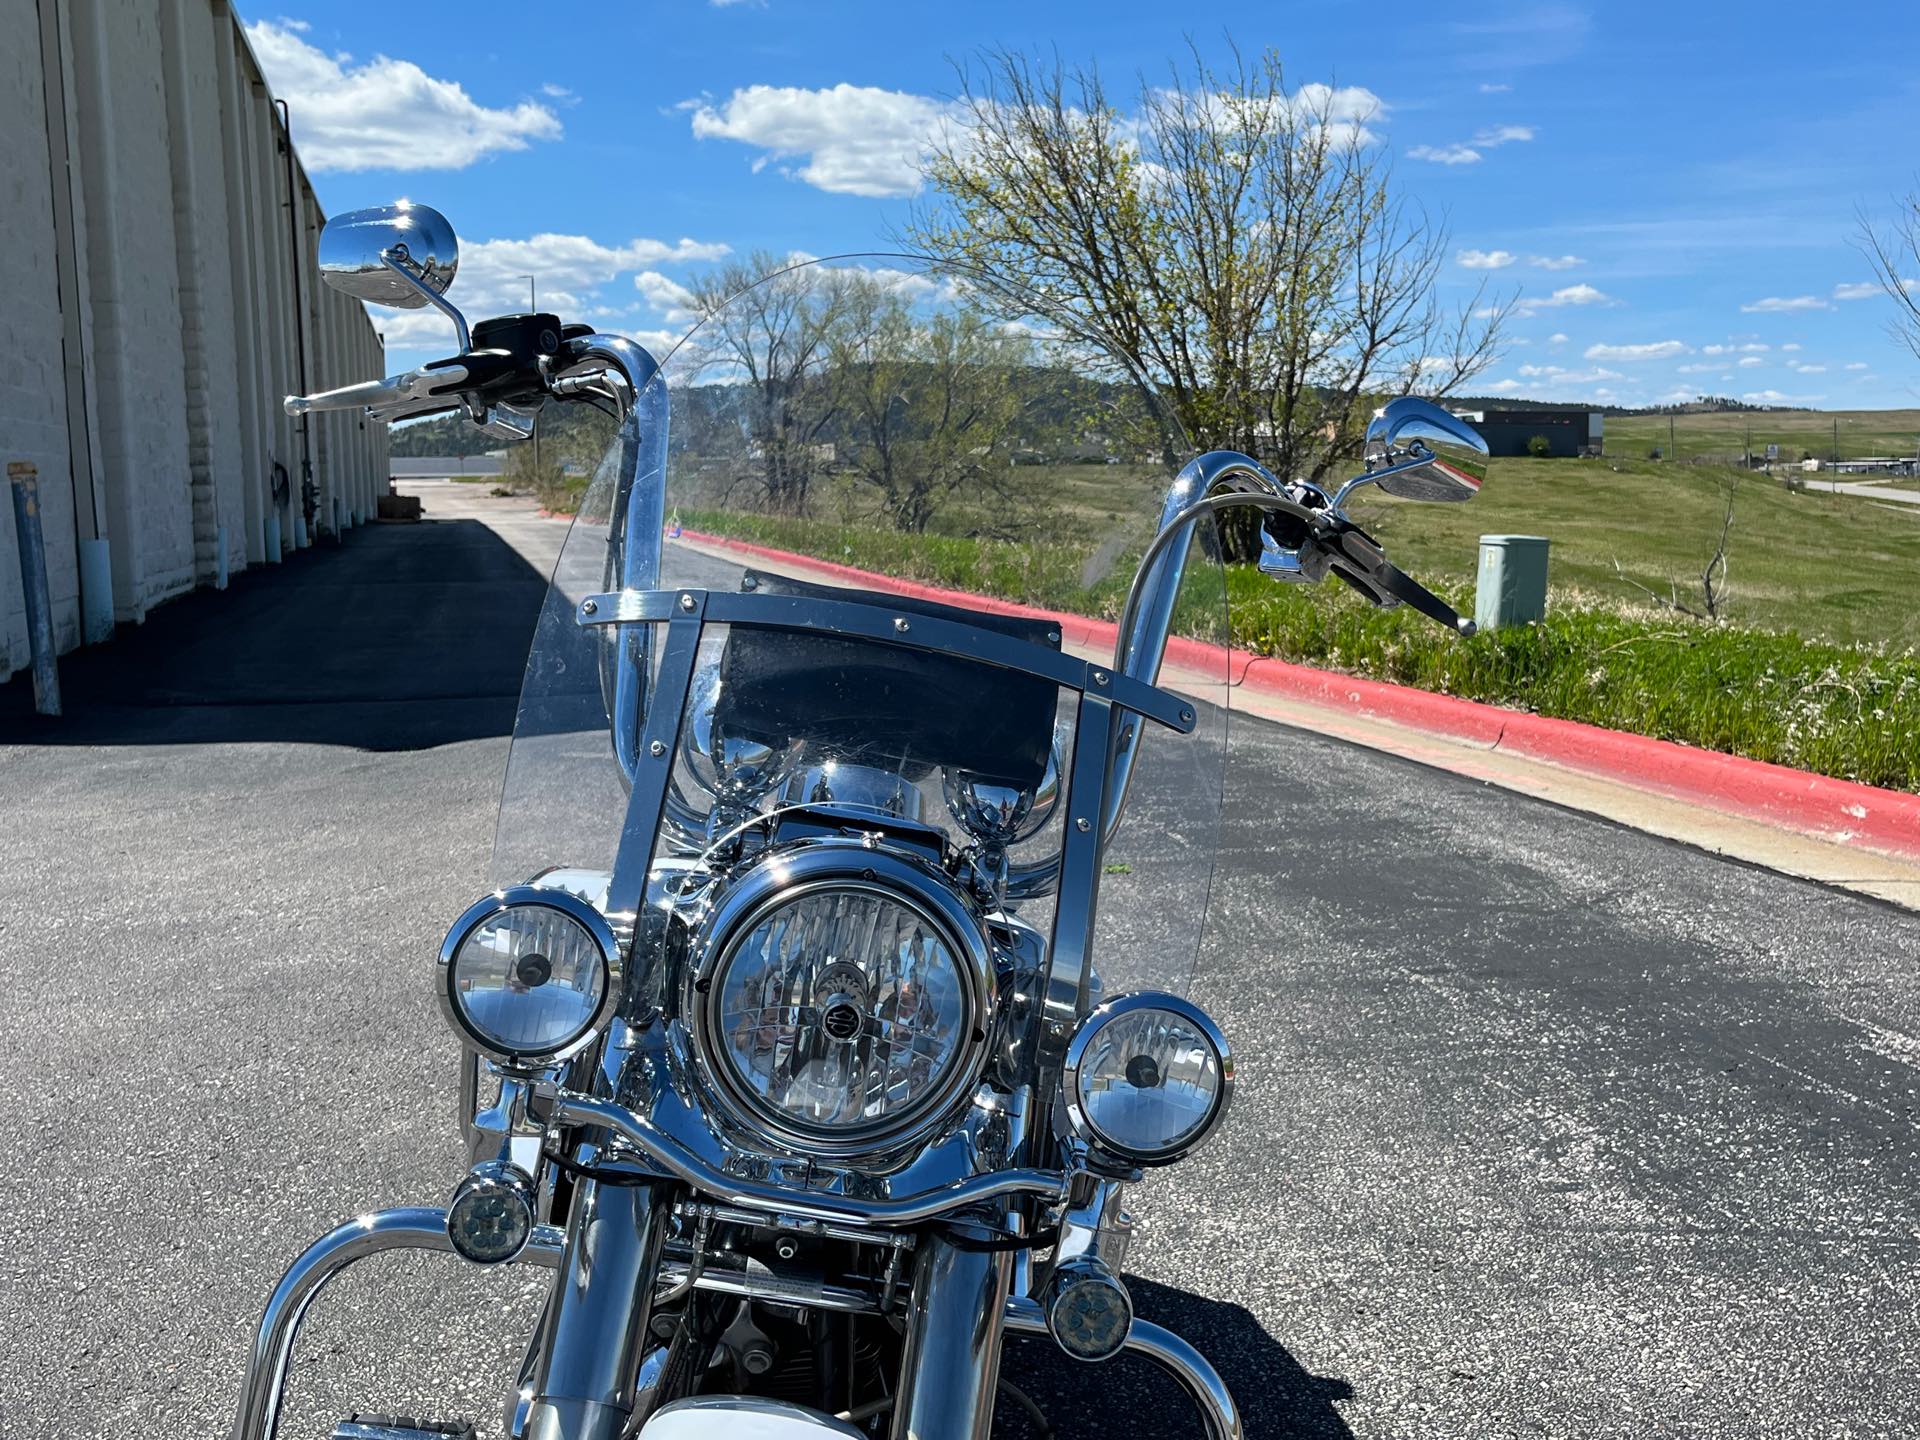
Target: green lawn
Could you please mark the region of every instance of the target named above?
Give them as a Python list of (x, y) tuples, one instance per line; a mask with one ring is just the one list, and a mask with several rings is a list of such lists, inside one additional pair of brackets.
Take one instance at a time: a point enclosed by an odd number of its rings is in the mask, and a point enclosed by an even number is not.
[(1615, 457), (1644, 459), (1658, 446), (1669, 458), (1739, 460), (1750, 443), (1754, 453), (1763, 454), (1767, 443), (1780, 444), (1782, 459), (1797, 461), (1806, 453), (1826, 460), (1836, 451), (1841, 459), (1873, 455), (1913, 456), (1920, 441), (1920, 409), (1871, 411), (1740, 411), (1673, 415), (1653, 415), (1607, 416), (1604, 423), (1605, 449)]
[[(1699, 577), (1718, 542), (1728, 487), (1735, 489), (1724, 616), (1736, 623), (1843, 643), (1884, 643), (1895, 648), (1920, 647), (1920, 506), (1910, 514), (1867, 499), (1808, 490), (1788, 491), (1782, 479), (1734, 467), (1613, 458), (1595, 460), (1495, 458), (1479, 498), (1465, 504), (1419, 504), (1362, 489), (1351, 507), (1357, 520), (1380, 538), (1400, 567), (1423, 579), (1472, 586), (1481, 534), (1538, 534), (1550, 538), (1550, 583), (1560, 593), (1614, 604), (1643, 605), (1647, 588), (1666, 596), (1677, 583), (1680, 599), (1699, 609)], [(1062, 465), (1020, 472), (1043, 490), (1057, 522), (1047, 528), (1061, 546), (1094, 545), (1124, 522), (1129, 530), (1152, 523), (1167, 481), (1160, 467), (1136, 465)], [(956, 585), (979, 559), (976, 550), (926, 537), (919, 563), (947, 565)], [(1076, 563), (1049, 545), (1028, 544), (1020, 568), (1037, 574)], [(824, 490), (815, 514), (843, 520), (849, 512), (840, 498)], [(992, 560), (996, 573), (1010, 569), (1013, 559)]]
[(1910, 516), (1856, 497), (1787, 489), (1781, 480), (1728, 467), (1621, 459), (1545, 460), (1495, 459), (1479, 498), (1463, 505), (1423, 505), (1376, 496), (1355, 505), (1355, 518), (1379, 537), (1399, 566), (1418, 576), (1471, 582), (1480, 534), (1523, 533), (1549, 537), (1551, 585), (1617, 601), (1645, 600), (1630, 580), (1667, 595), (1671, 581), (1697, 606), (1700, 574), (1716, 547), (1730, 485), (1735, 495), (1727, 572), (1731, 619), (1738, 623), (1836, 641), (1920, 646), (1920, 507)]

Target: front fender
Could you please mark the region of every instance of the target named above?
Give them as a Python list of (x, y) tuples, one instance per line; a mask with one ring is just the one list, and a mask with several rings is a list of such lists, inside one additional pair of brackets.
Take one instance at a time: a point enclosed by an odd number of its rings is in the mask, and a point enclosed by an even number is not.
[(864, 1437), (864, 1433), (850, 1425), (815, 1411), (781, 1401), (741, 1395), (691, 1397), (664, 1405), (651, 1416), (641, 1430), (639, 1440), (824, 1440), (828, 1437)]

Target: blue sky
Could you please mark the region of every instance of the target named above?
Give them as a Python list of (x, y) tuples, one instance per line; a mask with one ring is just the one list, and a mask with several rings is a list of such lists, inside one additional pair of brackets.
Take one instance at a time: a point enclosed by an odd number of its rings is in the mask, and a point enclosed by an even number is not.
[[(954, 63), (995, 44), (1098, 64), (1116, 91), (1159, 76), (1187, 46), (1279, 47), (1293, 86), (1320, 82), (1362, 90), (1401, 189), (1451, 226), (1447, 292), (1465, 295), (1483, 278), (1522, 295), (1512, 352), (1471, 389), (1550, 399), (1649, 404), (1703, 392), (1838, 409), (1920, 404), (1920, 365), (1886, 333), (1891, 311), (1852, 244), (1858, 209), (1889, 218), (1899, 195), (1920, 186), (1920, 8), (1905, 0), (1828, 3), (1355, 4), (1343, 3), (1089, 4), (663, 0), (554, 9), (466, 0), (430, 26), (396, 21), (390, 2), (331, 0), (288, 11), (242, 6), (270, 81), (292, 104), (295, 137), (329, 211), (406, 196), (445, 210), (462, 236), (462, 268), (451, 295), (474, 317), (522, 306), (527, 272), (537, 274), (543, 308), (655, 340), (677, 331), (679, 286), (725, 254), (882, 250), (913, 199), (918, 150), (956, 88)], [(450, 329), (430, 313), (380, 312), (395, 370), (450, 351)]]

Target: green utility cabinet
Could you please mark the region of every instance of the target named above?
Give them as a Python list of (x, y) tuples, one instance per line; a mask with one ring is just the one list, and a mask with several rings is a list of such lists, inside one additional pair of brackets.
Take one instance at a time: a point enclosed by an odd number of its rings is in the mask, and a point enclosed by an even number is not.
[(1519, 535), (1483, 535), (1480, 540), (1475, 607), (1475, 624), (1481, 632), (1542, 620), (1546, 601), (1549, 541), (1546, 537)]

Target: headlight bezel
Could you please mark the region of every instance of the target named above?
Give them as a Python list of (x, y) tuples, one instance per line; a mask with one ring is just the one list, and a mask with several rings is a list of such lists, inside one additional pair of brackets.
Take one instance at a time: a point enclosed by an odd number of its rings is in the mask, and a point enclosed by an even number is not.
[[(1230, 1105), (1234, 1086), (1234, 1056), (1222, 1031), (1204, 1010), (1183, 998), (1165, 992), (1135, 991), (1111, 997), (1086, 1015), (1076, 1029), (1065, 1053), (1059, 1090), (1071, 1128), (1095, 1153), (1126, 1166), (1155, 1167), (1175, 1163), (1190, 1156), (1217, 1131)], [(1112, 1021), (1147, 1009), (1172, 1014), (1195, 1029), (1214, 1052), (1221, 1080), (1205, 1120), (1185, 1138), (1158, 1148), (1144, 1149), (1119, 1144), (1094, 1125), (1081, 1099), (1080, 1080), (1087, 1054), (1100, 1032)]]
[[(595, 906), (570, 891), (536, 885), (520, 885), (501, 889), (472, 904), (451, 926), (439, 952), (436, 970), (436, 992), (441, 1012), (464, 1045), (514, 1073), (541, 1071), (570, 1059), (591, 1045), (607, 1024), (619, 1002), (623, 976), (622, 949), (610, 923)], [(455, 994), (457, 974), (454, 962), (464, 944), (481, 925), (508, 909), (542, 907), (553, 910), (585, 929), (599, 950), (602, 970), (599, 1002), (583, 1026), (557, 1046), (534, 1048), (505, 1046), (472, 1021)]]
[[(985, 924), (946, 879), (912, 856), (852, 840), (816, 837), (790, 850), (769, 852), (732, 878), (695, 930), (686, 968), (679, 1012), (700, 1086), (731, 1126), (781, 1154), (853, 1161), (888, 1153), (921, 1140), (977, 1088), (988, 1060), (993, 1020), (993, 964)], [(766, 914), (806, 895), (837, 890), (867, 891), (913, 911), (939, 935), (954, 960), (964, 1006), (956, 1054), (946, 1074), (904, 1110), (861, 1125), (829, 1127), (805, 1124), (755, 1095), (750, 1084), (734, 1074), (717, 1021), (724, 972), (739, 942), (752, 935)]]

